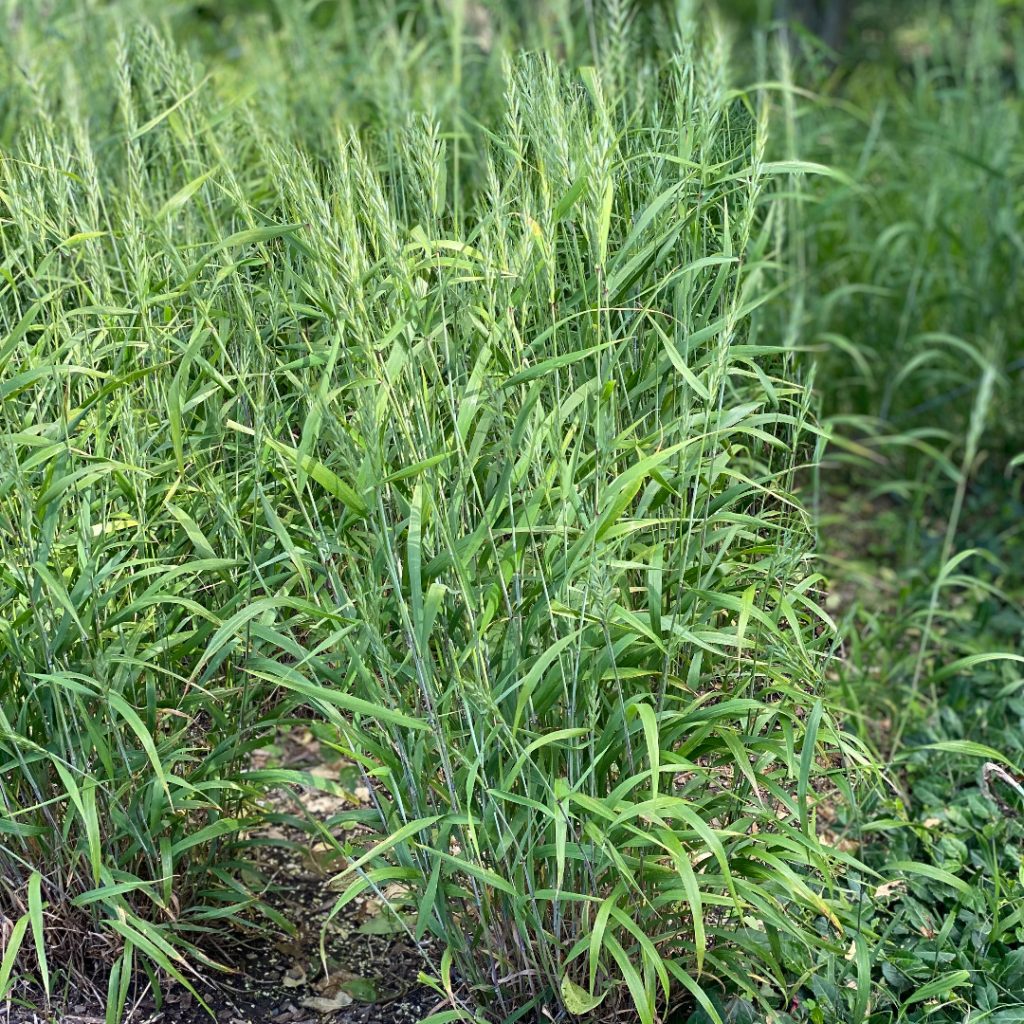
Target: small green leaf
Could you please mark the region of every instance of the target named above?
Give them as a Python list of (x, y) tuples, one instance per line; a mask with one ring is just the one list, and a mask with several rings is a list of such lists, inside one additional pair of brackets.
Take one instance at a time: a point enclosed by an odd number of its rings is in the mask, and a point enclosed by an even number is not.
[(956, 970), (940, 976), (927, 983), (916, 990), (907, 998), (906, 1005), (934, 998), (942, 998), (948, 996), (954, 988), (961, 987), (970, 984), (970, 972), (966, 970)]
[(573, 982), (567, 973), (562, 979), (560, 992), (563, 1004), (568, 1012), (576, 1016), (581, 1016), (590, 1013), (602, 1003), (607, 993), (603, 993), (599, 996), (594, 996), (590, 994), (583, 988)]
[(43, 915), (44, 905), (41, 892), (41, 876), (38, 871), (34, 871), (30, 877), (28, 888), (28, 910), (39, 969), (44, 991), (48, 1000), (50, 992), (49, 973), (46, 954), (46, 949), (44, 919)]

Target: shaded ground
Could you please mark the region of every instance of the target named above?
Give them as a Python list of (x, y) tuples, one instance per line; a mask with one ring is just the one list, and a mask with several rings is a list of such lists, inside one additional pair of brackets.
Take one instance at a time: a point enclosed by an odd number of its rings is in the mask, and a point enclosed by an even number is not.
[[(333, 918), (331, 914), (340, 892), (331, 882), (342, 866), (325, 843), (297, 829), (272, 825), (265, 830), (268, 844), (259, 848), (254, 861), (268, 888), (264, 901), (295, 927), (295, 934), (259, 935), (217, 951), (219, 960), (236, 970), (232, 975), (212, 977), (197, 991), (215, 1013), (219, 1024), (382, 1024), (413, 1024), (427, 1016), (438, 1002), (437, 994), (417, 982), (425, 953), (375, 898), (359, 897)], [(299, 813), (333, 829), (334, 816), (369, 797), (351, 766), (323, 759), (317, 739), (303, 727), (281, 738), (277, 747), (254, 755), (255, 768), (271, 764), (306, 771), (324, 781), (334, 792), (300, 786), (271, 794), (270, 817)], [(187, 989), (171, 990), (162, 1008), (146, 1005), (136, 1017), (140, 1024), (202, 1024), (211, 1018)]]
[[(328, 971), (325, 975), (319, 949), (321, 927), (337, 898), (337, 890), (329, 888), (330, 875), (310, 870), (294, 852), (268, 847), (263, 853), (266, 868), (280, 888), (268, 902), (299, 928), (297, 937), (256, 938), (246, 945), (223, 951), (222, 959), (238, 973), (224, 977), (212, 977), (199, 990), (221, 1024), (312, 1024), (326, 1020), (340, 1024), (413, 1024), (426, 1016), (437, 1001), (437, 995), (416, 982), (423, 965), (422, 952), (405, 936), (373, 934), (378, 917), (366, 917), (363, 907), (355, 906), (351, 914), (337, 916), (326, 926), (325, 949)], [(160, 1011), (151, 1005), (136, 1016), (142, 1024), (209, 1022), (210, 1017), (189, 992), (180, 988), (171, 991)]]
[[(267, 887), (261, 899), (294, 929), (294, 935), (282, 929), (243, 931), (225, 926), (224, 940), (206, 949), (214, 960), (232, 969), (230, 973), (205, 972), (192, 984), (219, 1024), (415, 1024), (437, 1008), (438, 994), (418, 982), (428, 944), (418, 945), (375, 898), (359, 897), (328, 921), (340, 891), (331, 882), (344, 865), (315, 834), (298, 828), (270, 824), (256, 837), (266, 843), (255, 848), (252, 865), (262, 880), (253, 890)], [(265, 809), (271, 819), (306, 817), (338, 833), (334, 816), (368, 798), (351, 766), (323, 761), (318, 743), (307, 728), (299, 728), (280, 738), (277, 746), (254, 754), (254, 768), (271, 766), (302, 770), (324, 782), (333, 793), (314, 787), (297, 786), (273, 792)], [(124, 1024), (211, 1024), (211, 1015), (185, 987), (164, 983), (163, 1001), (158, 1006), (151, 989), (140, 976), (140, 993), (128, 1002)], [(106, 1024), (98, 991), (71, 994), (65, 1013), (51, 1017), (0, 1004), (1, 1024)]]

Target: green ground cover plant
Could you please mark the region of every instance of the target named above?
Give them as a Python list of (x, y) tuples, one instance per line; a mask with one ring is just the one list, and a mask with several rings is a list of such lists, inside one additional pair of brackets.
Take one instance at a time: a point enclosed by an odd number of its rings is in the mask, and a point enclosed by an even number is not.
[[(921, 529), (890, 496), (867, 499), (863, 492), (834, 493), (829, 521), (871, 523), (860, 531), (827, 527), (837, 580), (845, 591), (847, 656), (840, 664), (838, 683), (860, 734), (890, 765), (891, 789), (864, 800), (861, 859), (882, 871), (907, 862), (925, 866), (922, 870), (895, 872), (864, 906), (881, 941), (876, 955), (873, 1002), (893, 1018), (902, 1012), (906, 1019), (1015, 1021), (1022, 1013), (1020, 931), (1024, 902), (1021, 865), (1021, 794), (1012, 781), (1022, 758), (1021, 649), (1024, 606), (1020, 585), (1020, 486), (1009, 488), (1000, 508), (992, 503), (1002, 484), (988, 480), (969, 497), (961, 533), (964, 555), (950, 571), (941, 571), (942, 522)], [(843, 988), (844, 971), (830, 963), (814, 995), (821, 1018), (847, 1019), (852, 994)], [(914, 677), (923, 629), (931, 618), (926, 683), (915, 687)], [(940, 613), (929, 615), (933, 577), (944, 579)], [(932, 993), (928, 1001), (913, 998), (922, 987)], [(904, 564), (902, 544), (914, 553)]]
[[(812, 181), (796, 260), (809, 271), (804, 334), (819, 346), (817, 388), (833, 443), (819, 480), (824, 554), (845, 647), (837, 679), (852, 727), (889, 767), (890, 792), (866, 798), (861, 808), (862, 860), (881, 870), (909, 863), (925, 865), (876, 890), (864, 909), (878, 938), (870, 1001), (882, 1019), (1018, 1021), (1023, 1011), (1019, 923), (1024, 900), (1020, 860), (1021, 656), (1020, 454), (1024, 440), (1016, 394), (1024, 367), (1019, 289), (1022, 173), (1019, 4), (929, 5), (891, 26), (889, 63), (823, 69), (813, 49), (797, 58), (819, 68), (819, 93), (790, 108), (790, 131), (802, 156), (827, 162), (851, 179), (824, 190)], [(849, 969), (832, 960), (822, 970), (806, 1007), (810, 1019), (858, 1019)]]

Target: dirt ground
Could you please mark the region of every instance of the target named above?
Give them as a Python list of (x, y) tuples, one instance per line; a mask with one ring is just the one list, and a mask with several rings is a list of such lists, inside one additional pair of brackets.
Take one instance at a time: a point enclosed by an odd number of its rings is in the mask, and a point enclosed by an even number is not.
[[(418, 944), (375, 897), (358, 897), (332, 918), (331, 912), (341, 892), (332, 882), (344, 864), (316, 834), (298, 828), (271, 824), (254, 837), (260, 841), (251, 858), (264, 902), (292, 927), (224, 928), (224, 937), (206, 950), (213, 960), (230, 968), (228, 972), (203, 971), (192, 981), (199, 998), (175, 983), (166, 984), (159, 1003), (144, 976), (130, 997), (123, 1024), (235, 1024), (414, 1024), (439, 1008), (437, 993), (417, 980), (428, 964), (429, 943)], [(309, 730), (297, 729), (254, 757), (254, 767), (275, 766), (301, 770), (334, 785), (294, 786), (270, 793), (266, 810), (274, 817), (307, 817), (331, 828), (332, 817), (369, 797), (351, 766), (325, 760)], [(49, 1016), (19, 1010), (11, 1004), (0, 1006), (0, 1024), (105, 1024), (104, 1009), (96, 993), (72, 994), (64, 1014)]]

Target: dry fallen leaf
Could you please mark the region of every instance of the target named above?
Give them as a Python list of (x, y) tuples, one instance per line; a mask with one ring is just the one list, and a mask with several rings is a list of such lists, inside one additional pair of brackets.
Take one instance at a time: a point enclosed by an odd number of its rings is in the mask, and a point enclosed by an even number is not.
[(875, 890), (874, 895), (876, 899), (884, 898), (904, 889), (906, 885), (905, 881), (901, 879), (897, 879), (880, 885)]
[(305, 970), (302, 966), (295, 964), (285, 974), (282, 981), (284, 988), (297, 988), (303, 986), (306, 982), (307, 978)]
[(339, 991), (333, 997), (311, 996), (301, 1000), (301, 1005), (306, 1008), (315, 1010), (320, 1013), (331, 1013), (344, 1008), (352, 1004), (353, 998), (343, 991)]

